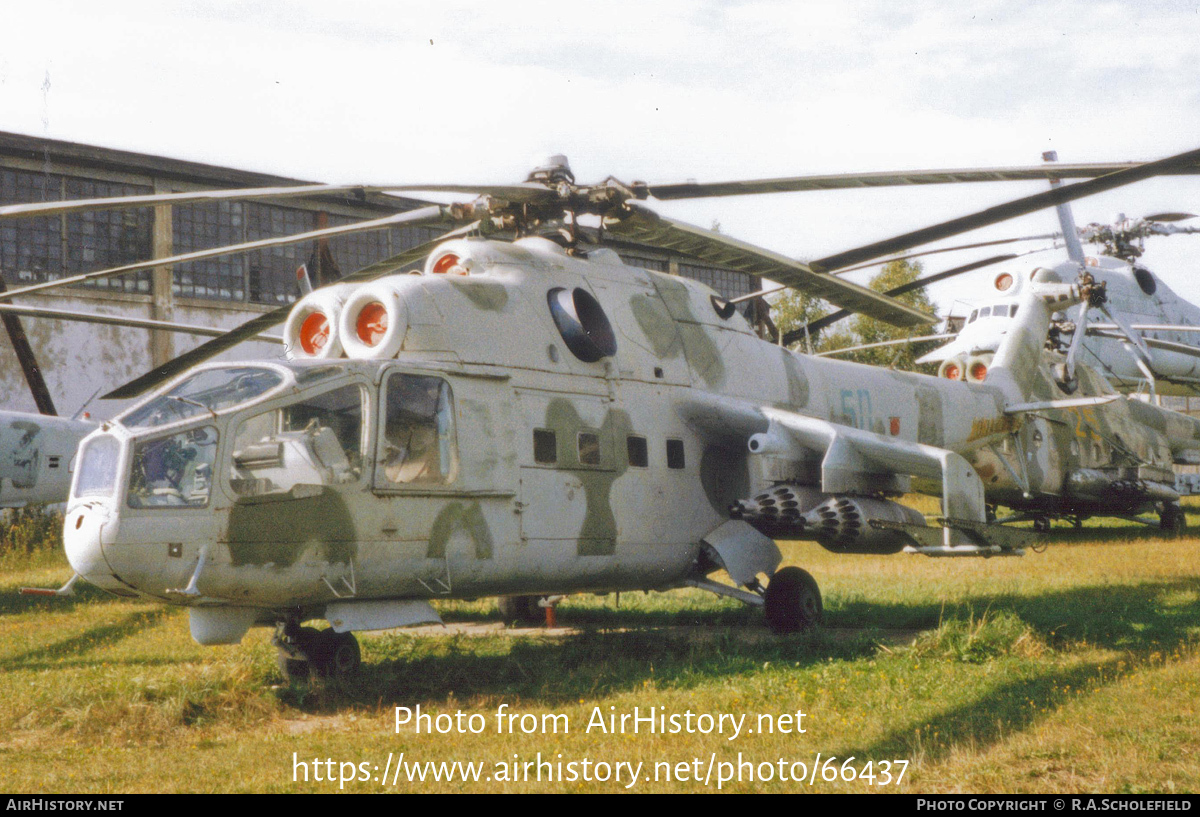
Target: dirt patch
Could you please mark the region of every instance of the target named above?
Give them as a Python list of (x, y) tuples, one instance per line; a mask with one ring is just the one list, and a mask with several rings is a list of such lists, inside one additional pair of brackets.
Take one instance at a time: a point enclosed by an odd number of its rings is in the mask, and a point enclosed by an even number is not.
[[(425, 625), (381, 632), (405, 634), (416, 637), (448, 637), (452, 636), (483, 637), (507, 636), (517, 638), (559, 638), (602, 633), (655, 633), (665, 637), (707, 642), (730, 634), (746, 642), (759, 643), (789, 637), (771, 633), (764, 625), (728, 626), (685, 625), (626, 627), (617, 628), (592, 626), (576, 627), (562, 625), (551, 628), (543, 626), (509, 627), (500, 622), (453, 622), (443, 625)], [(884, 646), (908, 646), (923, 632), (917, 629), (872, 630)], [(823, 628), (822, 633), (838, 642), (848, 641), (862, 636), (867, 631), (861, 627)], [(357, 633), (359, 637), (373, 635), (368, 633)]]

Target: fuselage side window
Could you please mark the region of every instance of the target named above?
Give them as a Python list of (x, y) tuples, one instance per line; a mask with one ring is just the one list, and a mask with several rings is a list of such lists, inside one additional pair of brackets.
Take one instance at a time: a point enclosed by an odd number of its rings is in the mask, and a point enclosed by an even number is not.
[(553, 430), (539, 428), (533, 430), (533, 440), (534, 462), (540, 464), (555, 464), (557, 460), (556, 435)]
[(578, 456), (581, 465), (601, 465), (601, 447), (599, 434), (595, 432), (579, 432), (577, 436)]
[(380, 453), (375, 485), (382, 487), (406, 485), (448, 484), (455, 478), (457, 459), (452, 394), (449, 384), (439, 377), (396, 373), (390, 376), (385, 383), (383, 412), (380, 434)]
[(666, 444), (667, 466), (671, 469), (683, 469), (685, 466), (685, 451), (683, 441), (678, 439), (667, 439)]
[(627, 445), (628, 461), (630, 466), (642, 468), (648, 467), (648, 451), (647, 438), (640, 436), (632, 435), (627, 437)]

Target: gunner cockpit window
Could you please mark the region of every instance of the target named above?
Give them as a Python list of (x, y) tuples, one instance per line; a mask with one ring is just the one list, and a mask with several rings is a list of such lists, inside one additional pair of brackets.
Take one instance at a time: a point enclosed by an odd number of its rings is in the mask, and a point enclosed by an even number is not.
[(216, 427), (205, 426), (190, 429), (168, 437), (138, 442), (135, 446), (133, 452), (127, 503), (130, 508), (167, 507), (207, 507), (211, 491), (213, 468), (216, 456), (218, 437)]

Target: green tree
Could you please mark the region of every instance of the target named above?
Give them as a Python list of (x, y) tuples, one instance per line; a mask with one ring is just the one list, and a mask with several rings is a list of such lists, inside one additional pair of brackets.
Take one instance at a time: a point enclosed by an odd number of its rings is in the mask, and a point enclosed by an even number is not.
[[(924, 328), (900, 328), (863, 315), (856, 315), (827, 328), (812, 340), (813, 352), (818, 353), (854, 346), (888, 341), (928, 334)], [(831, 309), (828, 304), (801, 292), (790, 290), (777, 297), (773, 305), (775, 324), (786, 333), (829, 313)], [(938, 345), (936, 341), (916, 344), (902, 344), (865, 350), (837, 356), (842, 359), (880, 366), (886, 366), (909, 370), (928, 370), (931, 374), (934, 368), (915, 365), (915, 359)], [(920, 263), (898, 260), (886, 263), (868, 285), (876, 291), (885, 292), (919, 279), (922, 271)], [(897, 296), (897, 300), (931, 314), (936, 313), (936, 307), (922, 288)], [(792, 347), (807, 352), (806, 344), (802, 341)]]

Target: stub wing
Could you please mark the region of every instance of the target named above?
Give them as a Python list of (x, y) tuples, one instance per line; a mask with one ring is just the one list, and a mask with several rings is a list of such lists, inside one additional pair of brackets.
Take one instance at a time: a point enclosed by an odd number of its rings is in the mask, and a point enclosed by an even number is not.
[[(759, 481), (756, 495), (735, 503), (731, 513), (774, 539), (814, 539), (832, 551), (850, 553), (890, 553), (906, 550), (932, 555), (986, 555), (1019, 554), (1030, 534), (987, 523), (983, 482), (967, 460), (954, 451), (887, 436), (772, 407), (752, 406), (710, 397), (690, 402), (681, 412), (690, 423), (727, 440), (738, 435), (755, 461), (750, 471)], [(909, 492), (913, 476), (936, 487), (942, 498), (942, 511), (937, 526), (930, 527), (918, 512), (880, 496)]]

